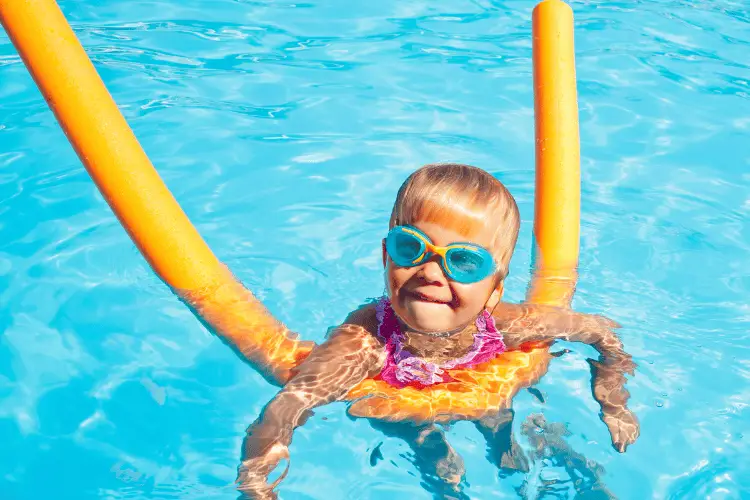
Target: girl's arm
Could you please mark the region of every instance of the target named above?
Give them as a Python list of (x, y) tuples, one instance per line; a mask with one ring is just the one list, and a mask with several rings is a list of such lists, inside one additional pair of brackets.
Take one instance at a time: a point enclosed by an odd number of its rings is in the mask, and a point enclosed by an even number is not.
[(272, 490), (281, 479), (267, 486), (267, 477), (281, 460), (288, 457), (288, 447), (291, 442), (294, 429), (302, 425), (311, 414), (313, 408), (339, 400), (345, 396), (352, 388), (365, 379), (378, 373), (383, 364), (384, 354), (381, 343), (363, 326), (347, 323), (334, 330), (326, 342), (315, 348), (300, 366), (294, 370), (292, 378), (265, 408), (258, 420), (249, 427), (244, 441), (242, 463), (238, 474), (239, 489), (255, 498), (276, 498)]
[(579, 313), (569, 310), (545, 305), (500, 303), (493, 313), (499, 330), (503, 331), (506, 344), (511, 348), (518, 347), (527, 342), (541, 342), (559, 340), (585, 343), (591, 345), (601, 354), (600, 361), (591, 361), (593, 379), (592, 388), (594, 397), (602, 409), (602, 419), (609, 429), (613, 444), (618, 451), (622, 452), (639, 437), (639, 425), (637, 419), (626, 406), (630, 395), (625, 388), (625, 374), (633, 375), (636, 366), (629, 354), (624, 351), (622, 343), (613, 330), (621, 325), (602, 316)]

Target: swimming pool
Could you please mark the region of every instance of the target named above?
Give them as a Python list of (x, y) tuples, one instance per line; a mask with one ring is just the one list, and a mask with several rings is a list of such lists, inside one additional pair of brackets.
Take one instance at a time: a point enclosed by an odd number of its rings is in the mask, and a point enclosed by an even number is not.
[[(518, 200), (524, 222), (505, 297), (513, 302), (523, 299), (530, 265), (533, 171), (530, 15), (534, 2), (379, 2), (374, 4), (205, 1), (60, 3), (160, 174), (213, 249), (280, 319), (307, 338), (318, 340), (353, 307), (382, 291), (379, 248), (396, 188), (413, 168), (429, 161), (456, 160), (483, 166), (507, 184)], [(470, 425), (456, 424), (448, 434), (467, 464), (468, 494), (473, 498), (592, 496), (604, 489), (621, 498), (739, 498), (750, 495), (750, 469), (745, 451), (750, 360), (746, 339), (750, 282), (746, 262), (749, 244), (750, 68), (746, 63), (750, 17), (744, 2), (655, 2), (574, 2), (583, 159), (581, 273), (574, 308), (604, 313), (624, 324), (621, 336), (640, 366), (628, 387), (643, 430), (640, 440), (622, 456), (613, 450), (589, 390), (588, 349), (566, 344), (572, 352), (555, 361), (536, 395), (523, 391), (516, 400), (514, 433), (527, 452), (538, 434), (523, 435), (522, 423), (543, 412), (552, 444), (563, 426), (570, 434), (544, 457), (534, 458), (531, 473), (501, 479), (485, 458), (484, 444)], [(0, 39), (0, 434), (5, 452), (0, 461), (1, 498), (230, 498), (243, 432), (275, 390), (201, 326), (150, 271), (91, 183), (5, 36)], [(343, 404), (324, 407), (295, 435), (291, 473), (280, 488), (284, 498), (428, 498), (405, 446), (344, 415)]]

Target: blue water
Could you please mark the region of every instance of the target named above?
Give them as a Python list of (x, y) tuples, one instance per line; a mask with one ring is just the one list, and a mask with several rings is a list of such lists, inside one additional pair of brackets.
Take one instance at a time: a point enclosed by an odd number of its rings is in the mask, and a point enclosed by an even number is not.
[[(530, 21), (533, 2), (488, 0), (428, 2), (166, 0), (142, 1), (60, 1), (105, 82), (165, 181), (216, 253), (284, 322), (307, 338), (319, 340), (354, 307), (383, 290), (379, 247), (396, 190), (409, 172), (423, 163), (452, 159), (485, 167), (508, 185), (520, 205), (523, 225), (505, 299), (522, 301), (529, 274), (533, 209), (533, 114)], [(537, 387), (543, 399), (524, 391), (516, 398), (514, 433), (524, 451), (532, 452), (521, 423), (541, 412), (562, 445), (532, 459), (531, 473), (502, 478), (486, 459), (483, 440), (469, 423), (452, 426), (448, 437), (466, 462), (470, 498), (592, 498), (604, 488), (618, 498), (750, 499), (749, 425), (750, 225), (750, 6), (745, 0), (602, 2), (574, 1), (582, 149), (582, 211), (581, 274), (574, 308), (603, 313), (623, 323), (623, 341), (640, 366), (628, 385), (643, 435), (624, 455), (613, 450), (590, 393), (589, 348), (570, 344)], [(90, 181), (4, 33), (0, 38), (0, 484), (2, 499), (232, 498), (242, 435), (276, 391), (207, 331), (150, 271)], [(406, 445), (345, 416), (342, 403), (321, 408), (295, 436), (291, 472), (280, 488), (283, 499), (430, 499), (433, 493), (420, 480)]]

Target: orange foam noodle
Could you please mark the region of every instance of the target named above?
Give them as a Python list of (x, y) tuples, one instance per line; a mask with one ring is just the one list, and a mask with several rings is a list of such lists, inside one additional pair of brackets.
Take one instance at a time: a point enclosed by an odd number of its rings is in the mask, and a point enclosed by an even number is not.
[(575, 66), (573, 12), (569, 6), (560, 0), (545, 0), (536, 6), (532, 15), (536, 156), (536, 180), (534, 229), (535, 243), (535, 274), (526, 298), (530, 302), (567, 306), (572, 298), (575, 286), (579, 251), (580, 213), (580, 147)]
[(188, 301), (208, 325), (221, 335), (234, 341), (259, 370), (277, 382), (288, 376), (288, 372), (309, 350), (309, 343), (301, 343), (291, 336), (283, 325), (276, 321), (252, 294), (239, 284), (208, 247), (158, 175), (54, 0), (0, 0), (0, 20), (76, 152), (107, 202), (154, 271), (170, 286)]
[(227, 280), (227, 272), (201, 238), (158, 175), (106, 88), (54, 0), (0, 0), (0, 18), (8, 34), (75, 150), (102, 194), (144, 256), (162, 279), (175, 288), (192, 290)]
[(512, 399), (521, 388), (534, 383), (545, 373), (551, 356), (545, 347), (526, 350), (509, 351), (490, 361), (469, 369), (448, 370), (449, 375), (457, 381), (420, 389), (409, 387), (397, 388), (380, 379), (367, 379), (348, 392), (347, 399), (353, 401), (348, 410), (352, 416), (394, 421), (429, 422), (451, 421), (457, 419), (478, 419), (499, 409), (509, 407)]

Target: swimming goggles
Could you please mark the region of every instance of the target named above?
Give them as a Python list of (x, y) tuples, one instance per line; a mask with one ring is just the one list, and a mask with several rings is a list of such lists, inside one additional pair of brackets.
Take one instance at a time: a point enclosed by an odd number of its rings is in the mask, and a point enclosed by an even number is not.
[(457, 282), (467, 284), (481, 281), (495, 272), (496, 265), (492, 256), (489, 251), (482, 247), (474, 244), (457, 242), (444, 247), (440, 247), (433, 244), (427, 235), (412, 226), (396, 226), (390, 230), (386, 238), (386, 250), (392, 261), (397, 265), (403, 267), (412, 267), (420, 265), (427, 261), (431, 256), (436, 254), (441, 257), (440, 262), (441, 267), (448, 278)]

